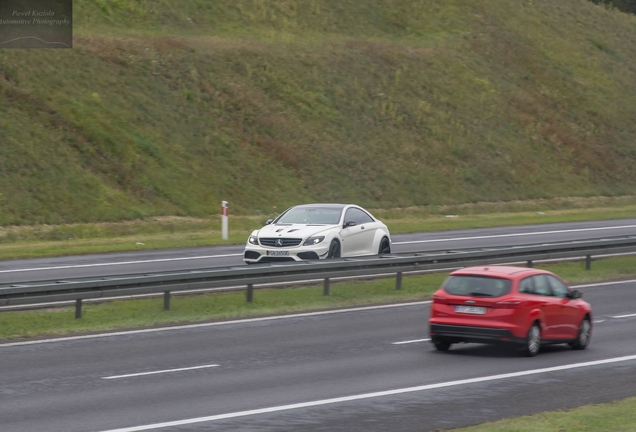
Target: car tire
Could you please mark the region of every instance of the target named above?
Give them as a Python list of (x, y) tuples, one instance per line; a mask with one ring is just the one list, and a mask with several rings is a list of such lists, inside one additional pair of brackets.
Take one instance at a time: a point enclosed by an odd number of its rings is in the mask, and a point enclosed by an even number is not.
[(439, 340), (433, 339), (433, 343), (437, 351), (441, 351), (443, 352), (448, 351), (452, 343), (445, 340)]
[(523, 354), (528, 357), (533, 357), (537, 355), (540, 349), (541, 345), (541, 330), (538, 322), (534, 322), (528, 331), (524, 345), (522, 349)]
[(378, 254), (387, 254), (391, 253), (390, 240), (386, 237), (384, 237), (381, 241), (380, 243), (379, 250)]
[(569, 344), (573, 349), (578, 350), (584, 350), (589, 344), (591, 336), (591, 324), (590, 319), (587, 315), (581, 322), (578, 330), (577, 339)]
[(332, 240), (332, 241), (330, 245), (328, 254), (327, 258), (340, 258), (341, 254), (340, 243), (336, 240)]

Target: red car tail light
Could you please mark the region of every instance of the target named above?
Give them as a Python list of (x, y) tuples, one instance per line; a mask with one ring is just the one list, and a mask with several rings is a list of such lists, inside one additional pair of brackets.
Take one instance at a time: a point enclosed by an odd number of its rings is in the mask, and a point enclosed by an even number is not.
[(438, 295), (434, 295), (433, 298), (433, 303), (438, 304), (447, 304), (448, 300), (447, 298)]

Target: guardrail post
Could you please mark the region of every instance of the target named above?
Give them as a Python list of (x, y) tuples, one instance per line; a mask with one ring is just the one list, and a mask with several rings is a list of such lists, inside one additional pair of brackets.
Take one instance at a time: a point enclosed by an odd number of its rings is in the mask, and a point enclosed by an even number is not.
[(395, 289), (397, 290), (401, 290), (402, 286), (402, 272), (398, 272), (396, 276), (396, 285)]
[(75, 319), (81, 319), (82, 315), (82, 300), (80, 299), (76, 299), (75, 304)]
[(533, 264), (532, 260), (528, 260), (527, 263), (527, 267), (529, 268), (533, 268)]
[(165, 291), (163, 296), (164, 304), (164, 310), (166, 311), (170, 310), (170, 291)]
[(591, 268), (591, 255), (587, 255), (586, 258), (585, 262), (585, 266), (586, 270), (590, 270)]
[(330, 294), (330, 280), (329, 278), (325, 278), (324, 280), (323, 295), (325, 296), (329, 296)]
[(248, 284), (247, 286), (246, 297), (246, 301), (250, 303), (253, 302), (253, 284)]

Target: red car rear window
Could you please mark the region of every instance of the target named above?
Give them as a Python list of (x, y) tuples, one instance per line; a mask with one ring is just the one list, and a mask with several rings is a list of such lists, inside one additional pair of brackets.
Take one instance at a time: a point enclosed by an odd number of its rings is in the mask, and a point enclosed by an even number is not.
[(512, 281), (507, 279), (479, 276), (468, 276), (459, 275), (455, 276), (449, 276), (444, 283), (442, 287), (444, 291), (452, 295), (478, 297), (499, 297), (507, 294), (510, 292)]

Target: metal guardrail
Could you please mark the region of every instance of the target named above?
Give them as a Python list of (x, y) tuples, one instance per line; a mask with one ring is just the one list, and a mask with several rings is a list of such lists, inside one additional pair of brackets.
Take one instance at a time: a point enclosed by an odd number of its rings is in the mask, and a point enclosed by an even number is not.
[(450, 250), (404, 254), (389, 254), (371, 257), (333, 259), (325, 261), (311, 261), (205, 269), (183, 272), (165, 272), (141, 275), (76, 279), (0, 285), (0, 306), (19, 305), (31, 305), (61, 301), (76, 301), (76, 319), (81, 317), (82, 300), (146, 294), (164, 294), (164, 309), (169, 309), (171, 292), (202, 289), (246, 287), (246, 301), (252, 302), (254, 285), (288, 282), (300, 282), (311, 279), (324, 279), (324, 295), (329, 295), (329, 286), (331, 278), (392, 274), (396, 274), (396, 289), (401, 289), (402, 273), (477, 265), (525, 262), (531, 267), (533, 261), (585, 257), (586, 268), (590, 268), (592, 256), (612, 254), (627, 254), (636, 252), (636, 235), (609, 238), (516, 246)]

